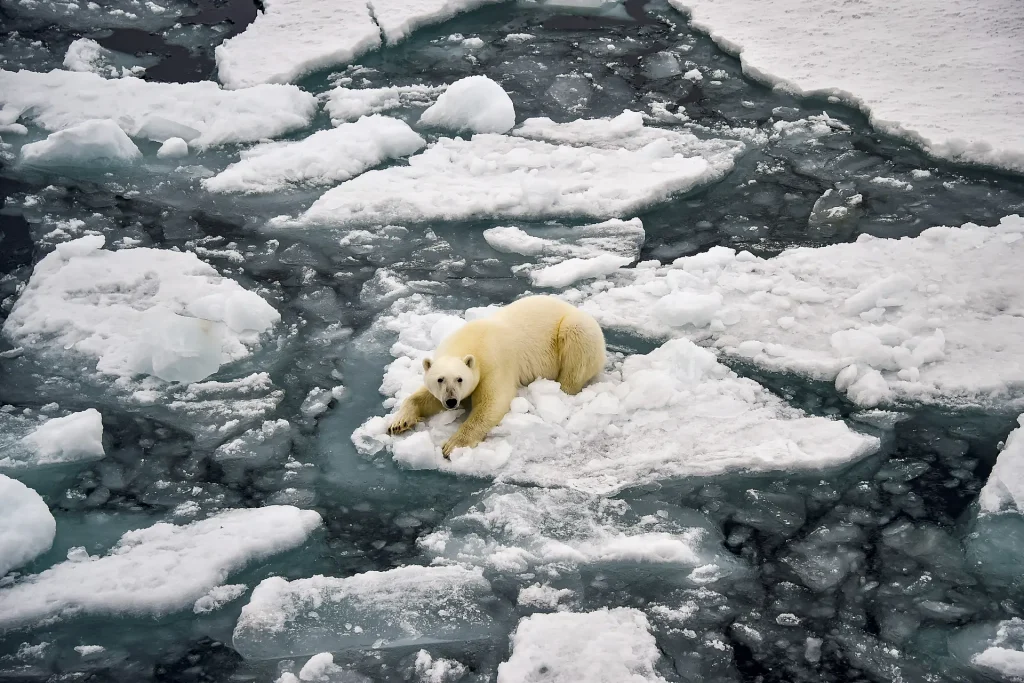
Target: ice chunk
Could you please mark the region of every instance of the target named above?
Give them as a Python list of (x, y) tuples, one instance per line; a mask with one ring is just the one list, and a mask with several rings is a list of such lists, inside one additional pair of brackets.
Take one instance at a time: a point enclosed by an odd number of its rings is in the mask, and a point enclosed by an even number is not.
[(288, 506), (228, 510), (204, 520), (181, 526), (161, 522), (147, 528), (127, 532), (107, 555), (66, 561), (35, 575), (25, 577), (9, 587), (0, 589), (0, 629), (26, 627), (46, 619), (65, 618), (81, 614), (101, 615), (128, 614), (157, 616), (188, 608), (235, 572), (252, 562), (300, 546), (322, 522), (319, 513)]
[(264, 143), (242, 152), (240, 161), (231, 165), (216, 176), (202, 180), (203, 187), (212, 192), (232, 192), (263, 193), (276, 192), (294, 185), (328, 185), (349, 179), (389, 159), (406, 156), (420, 150), (426, 143), (404, 121), (375, 114), (352, 123), (346, 123), (334, 128), (317, 132), (299, 141)]
[(48, 507), (38, 493), (16, 480), (0, 474), (0, 577), (30, 561), (50, 548), (55, 537), (56, 523)]
[(461, 679), (467, 673), (467, 668), (459, 662), (454, 660), (441, 658), (434, 658), (425, 650), (420, 650), (416, 656), (414, 668), (422, 683), (453, 683)]
[(819, 248), (794, 248), (767, 259), (721, 247), (662, 266), (618, 270), (599, 286), (584, 285), (566, 296), (596, 317), (606, 327), (627, 329), (656, 338), (681, 336), (708, 343), (728, 355), (742, 357), (772, 371), (800, 373), (819, 380), (832, 381), (854, 401), (867, 407), (905, 400), (964, 405), (1002, 405), (1021, 399), (1024, 382), (1024, 340), (1024, 287), (1014, 266), (1024, 253), (1024, 218), (1008, 215), (996, 226), (934, 227), (915, 238), (881, 239), (863, 235), (856, 242)]
[(340, 672), (342, 669), (334, 664), (333, 655), (330, 653), (321, 653), (313, 656), (304, 664), (299, 673), (299, 681), (324, 681), (328, 680), (329, 674)]
[(273, 461), (283, 461), (290, 451), (292, 442), (291, 425), (287, 420), (279, 419), (275, 421), (264, 421), (260, 427), (249, 430), (241, 436), (218, 447), (214, 453), (214, 459), (221, 462), (242, 461), (249, 466), (261, 466)]
[(979, 506), (981, 514), (990, 514), (1005, 511), (1013, 511), (1024, 514), (1024, 414), (1018, 418), (1019, 427), (1008, 436), (1003, 449), (999, 454), (986, 483), (979, 494)]
[(634, 260), (630, 257), (626, 257), (610, 254), (604, 254), (588, 258), (571, 258), (554, 265), (541, 268), (530, 273), (531, 281), (535, 286), (550, 288), (563, 288), (575, 282), (586, 279), (598, 278), (615, 272), (620, 268), (628, 265)]
[(145, 248), (115, 251), (102, 250), (103, 237), (91, 236), (65, 243), (38, 263), (29, 282), (4, 325), (3, 335), (43, 351), (62, 355), (70, 350), (94, 361), (97, 372), (121, 377), (143, 372), (168, 381), (195, 382), (213, 373), (223, 364), (247, 356), (255, 340), (252, 335), (266, 331), (281, 318), (265, 300), (222, 276), (191, 253)]
[(104, 457), (104, 449), (102, 441), (103, 429), (101, 414), (93, 408), (62, 417), (50, 419), (21, 440), (22, 444), (33, 453), (32, 461), (34, 465), (41, 465), (97, 459)]
[[(752, 381), (740, 378), (716, 361), (714, 354), (685, 340), (674, 340), (650, 353), (615, 362), (596, 381), (577, 396), (566, 396), (555, 381), (539, 380), (519, 391), (522, 412), (510, 412), (479, 446), (444, 461), (439, 447), (458, 426), (447, 413), (432, 419), (407, 436), (386, 436), (387, 418), (371, 418), (352, 435), (359, 451), (368, 454), (387, 448), (407, 467), (437, 469), (513, 482), (570, 487), (593, 492), (613, 492), (632, 486), (683, 477), (702, 476), (737, 470), (771, 471), (838, 466), (876, 450), (879, 442), (875, 438), (853, 432), (842, 422), (804, 415)], [(420, 362), (461, 319), (440, 313), (401, 312), (394, 323), (401, 335), (392, 350), (397, 357), (386, 372), (381, 392), (400, 401), (423, 384)]]
[(97, 119), (86, 121), (51, 134), (45, 140), (27, 144), (21, 149), (21, 162), (37, 166), (75, 166), (131, 163), (141, 157), (141, 153), (134, 143), (116, 123), (109, 119)]
[(1018, 681), (1024, 679), (1024, 620), (1016, 617), (1005, 621), (972, 624), (960, 629), (948, 638), (950, 653), (965, 667), (985, 676), (1008, 681)]
[(94, 40), (86, 38), (77, 38), (69, 46), (62, 65), (71, 71), (90, 72), (99, 72), (100, 64), (103, 60), (104, 49)]
[(405, 107), (430, 105), (445, 90), (446, 86), (411, 85), (363, 89), (352, 89), (345, 87), (337, 87), (324, 94), (325, 100), (324, 107), (334, 125), (356, 120), (363, 116), (385, 112)]
[(229, 88), (238, 89), (266, 83), (288, 83), (317, 70), (349, 62), (364, 53), (378, 48), (381, 43), (380, 30), (373, 18), (369, 4), (364, 0), (263, 0), (263, 10), (243, 32), (225, 41), (215, 49), (219, 81)]
[[(483, 234), (485, 241), (499, 252), (541, 257), (540, 262), (544, 264), (559, 262), (567, 258), (590, 258), (604, 254), (610, 254), (637, 259), (646, 236), (640, 219), (634, 218), (627, 221), (615, 219), (596, 224), (573, 227), (548, 227), (527, 231), (514, 226), (489, 228)], [(530, 232), (537, 232), (545, 236), (534, 235)]]
[(290, 581), (277, 577), (266, 578), (254, 591), (249, 603), (243, 608), (234, 632), (233, 645), (245, 658), (258, 660), (353, 649), (396, 647), (481, 639), (492, 635), (497, 625), (492, 614), (495, 607), (490, 585), (478, 568), (408, 566), (383, 572), (368, 572), (344, 578), (318, 576)]
[[(317, 110), (317, 98), (292, 85), (264, 85), (237, 91), (222, 90), (217, 84), (207, 81), (182, 84), (144, 81), (133, 77), (107, 80), (95, 74), (55, 70), (48, 73), (0, 71), (0, 106), (11, 106), (45, 130), (57, 131), (95, 119), (112, 119), (130, 136), (163, 141), (170, 137), (181, 137), (199, 149), (222, 144), (254, 141), (275, 137), (307, 126)], [(188, 130), (197, 131), (193, 138)]]
[(647, 619), (641, 611), (631, 608), (603, 609), (587, 613), (570, 613), (536, 614), (521, 620), (512, 636), (512, 655), (498, 667), (497, 683), (534, 683), (542, 680), (561, 683), (584, 681), (591, 683), (666, 683), (654, 668), (661, 656)]
[(163, 141), (157, 153), (158, 158), (174, 158), (187, 156), (189, 151), (188, 144), (185, 140), (179, 137), (170, 137)]
[(193, 606), (193, 613), (200, 614), (211, 612), (220, 609), (225, 605), (239, 598), (246, 592), (247, 588), (245, 584), (218, 585), (212, 589), (205, 595), (197, 600)]
[(436, 102), (422, 113), (418, 122), (422, 125), (458, 132), (481, 133), (505, 133), (515, 126), (515, 112), (512, 100), (499, 84), (487, 77), (478, 75), (465, 78), (453, 83), (438, 97)]

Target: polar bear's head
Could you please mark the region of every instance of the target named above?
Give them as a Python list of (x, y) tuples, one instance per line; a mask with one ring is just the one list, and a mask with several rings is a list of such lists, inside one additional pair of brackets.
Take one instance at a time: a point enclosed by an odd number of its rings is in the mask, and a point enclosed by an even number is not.
[(429, 359), (423, 359), (424, 377), (425, 385), (429, 392), (434, 396), (448, 409), (456, 409), (462, 401), (474, 391), (479, 381), (479, 370), (477, 361), (473, 355), (467, 355), (461, 358), (450, 356), (443, 356), (433, 360)]

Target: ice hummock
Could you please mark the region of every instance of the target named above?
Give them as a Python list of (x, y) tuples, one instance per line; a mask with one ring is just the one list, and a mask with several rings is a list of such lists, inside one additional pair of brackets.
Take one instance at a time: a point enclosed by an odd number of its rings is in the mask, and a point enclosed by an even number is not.
[(142, 155), (139, 149), (118, 125), (112, 119), (96, 119), (85, 121), (50, 134), (46, 139), (24, 145), (21, 151), (20, 162), (34, 166), (113, 166), (129, 164), (140, 159)]
[(566, 298), (592, 314), (606, 327), (626, 329), (654, 338), (683, 337), (711, 345), (722, 352), (774, 371), (799, 373), (819, 380), (832, 381), (857, 404), (868, 407), (906, 401), (969, 405), (1016, 405), (1024, 399), (1024, 286), (1017, 274), (1017, 264), (1024, 253), (1024, 217), (1005, 216), (997, 226), (932, 227), (915, 238), (881, 239), (862, 234), (856, 242), (817, 248), (794, 248), (768, 259), (720, 246), (664, 266), (652, 261), (615, 272), (609, 280), (564, 293)]
[(427, 143), (402, 120), (372, 114), (353, 123), (344, 123), (335, 128), (320, 131), (298, 141), (262, 143), (242, 152), (240, 161), (229, 166), (217, 175), (202, 181), (203, 188), (213, 192), (271, 193), (302, 185), (328, 185), (347, 180), (387, 160), (406, 156), (419, 150)]
[[(768, 471), (829, 468), (851, 462), (879, 448), (878, 439), (852, 431), (844, 422), (811, 416), (789, 406), (752, 380), (741, 378), (717, 361), (712, 352), (678, 338), (647, 354), (613, 358), (605, 372), (578, 396), (566, 396), (555, 381), (539, 380), (520, 390), (505, 418), (478, 447), (454, 453), (450, 461), (442, 458), (440, 447), (456, 428), (461, 411), (445, 411), (404, 436), (387, 436), (388, 417), (372, 417), (351, 435), (359, 452), (369, 455), (388, 449), (398, 463), (413, 469), (436, 469), (508, 482), (569, 487), (600, 494), (660, 481), (741, 470)], [(381, 390), (391, 408), (423, 384), (421, 362), (445, 336), (465, 322), (461, 315), (402, 308), (421, 300), (417, 296), (394, 304), (391, 317), (382, 324), (400, 334), (391, 351), (396, 358), (386, 370)], [(471, 309), (464, 315), (470, 320), (487, 315), (488, 309)]]
[(437, 101), (424, 111), (419, 118), (420, 125), (456, 132), (471, 133), (506, 133), (515, 126), (516, 121), (514, 104), (511, 99), (498, 83), (485, 76), (478, 75), (461, 79), (451, 84), (438, 96)]
[(93, 73), (55, 70), (47, 73), (0, 70), (0, 107), (9, 108), (46, 131), (58, 131), (95, 119), (112, 119), (130, 137), (162, 142), (170, 137), (180, 137), (193, 147), (201, 149), (217, 145), (255, 141), (276, 137), (308, 126), (318, 108), (316, 97), (294, 86), (270, 84), (234, 91), (223, 90), (215, 83), (208, 81), (181, 84), (144, 81), (133, 77), (107, 80)]
[(56, 522), (47, 505), (37, 492), (16, 480), (0, 473), (0, 579), (10, 571), (20, 567), (49, 549), (53, 543), (56, 531)]
[(289, 581), (281, 577), (270, 577), (259, 584), (241, 613), (234, 632), (233, 645), (245, 658), (259, 660), (365, 648), (375, 649), (477, 640), (491, 637), (499, 626), (493, 613), (501, 608), (481, 570), (454, 566), (438, 567), (407, 566), (381, 572), (371, 571), (344, 578), (317, 576)]
[(107, 554), (101, 557), (91, 556), (85, 551), (69, 553), (68, 559), (38, 574), (22, 577), (11, 585), (0, 589), (0, 630), (28, 627), (44, 620), (68, 618), (78, 615), (137, 615), (158, 616), (193, 607), (196, 602), (238, 570), (251, 563), (299, 546), (322, 524), (318, 513), (289, 506), (227, 510), (204, 520), (182, 526), (161, 522), (149, 527), (127, 532)]
[(0, 458), (0, 469), (6, 468), (37, 467), (46, 465), (93, 460), (104, 457), (102, 417), (96, 409), (90, 409), (47, 420), (19, 441), (22, 453), (5, 453), (6, 457)]
[(619, 607), (584, 613), (561, 612), (550, 614), (535, 614), (521, 620), (511, 638), (512, 654), (498, 669), (497, 683), (532, 683), (543, 680), (568, 683), (576, 681), (592, 683), (667, 683), (656, 669), (661, 654), (646, 616), (637, 609)]
[(258, 342), (259, 336), (281, 320), (277, 311), (260, 296), (245, 289), (190, 253), (148, 248), (104, 251), (104, 236), (88, 236), (62, 244), (36, 264), (33, 274), (2, 329), (4, 336), (41, 354), (62, 359), (69, 354), (85, 359), (100, 374), (123, 378), (145, 373), (169, 382), (196, 383), (217, 371), (221, 365), (244, 358)]

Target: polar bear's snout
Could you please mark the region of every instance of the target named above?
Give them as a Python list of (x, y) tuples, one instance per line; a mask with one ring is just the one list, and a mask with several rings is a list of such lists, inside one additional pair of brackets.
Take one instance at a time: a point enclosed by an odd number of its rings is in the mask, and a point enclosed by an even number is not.
[(458, 400), (454, 398), (447, 398), (444, 403), (447, 409), (455, 409), (458, 405)]

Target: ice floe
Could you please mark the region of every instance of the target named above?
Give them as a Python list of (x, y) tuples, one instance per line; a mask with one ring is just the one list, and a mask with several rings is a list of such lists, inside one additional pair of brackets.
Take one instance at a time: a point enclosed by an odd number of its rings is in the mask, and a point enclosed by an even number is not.
[(437, 96), (445, 90), (446, 86), (411, 85), (407, 86), (391, 86), (380, 88), (356, 89), (345, 87), (336, 87), (323, 94), (324, 107), (331, 118), (332, 124), (337, 125), (349, 121), (355, 121), (363, 116), (392, 111), (396, 109), (417, 106), (426, 107), (433, 103)]
[(1024, 289), (1016, 269), (1024, 251), (1024, 219), (1010, 215), (995, 226), (931, 227), (916, 238), (880, 239), (863, 234), (856, 242), (819, 248), (793, 248), (769, 259), (721, 247), (662, 266), (653, 261), (617, 271), (606, 280), (565, 293), (566, 298), (582, 306), (607, 327), (625, 329), (654, 338), (685, 337), (772, 370), (797, 373), (834, 383), (855, 402), (866, 407), (903, 401), (918, 401), (977, 405), (1021, 402), (1024, 384)]
[(299, 141), (271, 142), (258, 145), (241, 153), (241, 159), (217, 175), (202, 181), (203, 187), (212, 192), (266, 193), (279, 191), (295, 185), (327, 185), (347, 180), (387, 160), (412, 154), (424, 146), (426, 142), (402, 120), (372, 114), (352, 123), (344, 123), (337, 127), (317, 132)]
[[(387, 417), (373, 417), (355, 431), (352, 438), (359, 451), (369, 456), (386, 448), (404, 466), (416, 469), (434, 469), (510, 482), (569, 487), (596, 493), (612, 493), (628, 487), (691, 476), (706, 476), (736, 470), (765, 471), (827, 468), (847, 463), (877, 449), (878, 439), (851, 431), (844, 422), (805, 415), (752, 381), (740, 377), (718, 362), (712, 352), (678, 338), (647, 354), (614, 359), (604, 374), (576, 397), (564, 394), (556, 382), (541, 379), (520, 390), (503, 422), (477, 447), (454, 453), (450, 462), (442, 458), (440, 446), (455, 430), (459, 411), (448, 411), (418, 426), (412, 433), (395, 437), (386, 435)], [(447, 334), (464, 323), (461, 316), (425, 310), (418, 295), (397, 303), (383, 326), (400, 334), (391, 351), (397, 358), (387, 369), (381, 389), (390, 408), (422, 384), (421, 362)], [(488, 309), (469, 309), (468, 320), (488, 314)]]
[(44, 620), (81, 615), (139, 615), (158, 616), (191, 607), (234, 572), (253, 562), (301, 545), (322, 522), (318, 513), (289, 506), (270, 506), (261, 508), (230, 510), (204, 520), (181, 526), (161, 522), (150, 527), (127, 532), (105, 557), (89, 556), (87, 552), (69, 553), (69, 559), (38, 574), (22, 577), (12, 585), (0, 589), (0, 630), (30, 626)]
[(30, 561), (42, 553), (50, 549), (56, 533), (56, 523), (48, 507), (39, 494), (19, 481), (0, 474), (0, 577)]
[(450, 84), (445, 91), (438, 96), (437, 101), (422, 113), (419, 120), (420, 125), (457, 132), (478, 133), (506, 133), (514, 127), (516, 122), (514, 105), (511, 99), (498, 83), (487, 77), (478, 75), (465, 78)]
[(987, 514), (1012, 511), (1024, 514), (1024, 414), (1018, 418), (1019, 427), (1008, 436), (985, 485), (979, 494), (980, 513)]
[(96, 409), (88, 409), (83, 411), (49, 419), (19, 441), (28, 457), (21, 459), (17, 453), (0, 459), (0, 467), (37, 466), (97, 459), (104, 457), (102, 417)]
[(459, 13), (469, 11), (490, 4), (494, 4), (504, 0), (370, 0), (370, 5), (375, 19), (388, 43), (394, 44), (408, 37), (415, 29), (448, 20)]
[(318, 109), (317, 98), (294, 86), (271, 84), (234, 91), (223, 90), (215, 83), (207, 81), (182, 84), (144, 81), (133, 77), (109, 80), (92, 73), (55, 70), (47, 73), (0, 70), (0, 106), (18, 113), (46, 131), (58, 131), (94, 119), (113, 119), (129, 136), (161, 142), (172, 137), (180, 137), (196, 148), (232, 143), (249, 142), (275, 137), (307, 126)]
[(27, 144), (22, 148), (20, 162), (37, 166), (62, 166), (111, 165), (128, 164), (141, 158), (141, 152), (124, 131), (112, 119), (94, 119), (77, 124), (50, 134), (46, 139)]
[(922, 7), (912, 3), (894, 5), (884, 0), (872, 0), (838, 5), (827, 0), (784, 0), (767, 7), (756, 0), (721, 2), (714, 0), (669, 0), (672, 5), (691, 14), (690, 24), (710, 35), (724, 49), (739, 54), (745, 73), (799, 94), (835, 96), (862, 108), (878, 129), (913, 140), (936, 156), (1024, 171), (1024, 132), (1018, 122), (1024, 102), (1024, 76), (1006, 65), (1024, 63), (1024, 21), (1015, 0), (980, 3), (961, 0)]

